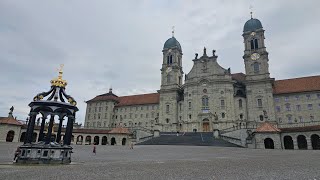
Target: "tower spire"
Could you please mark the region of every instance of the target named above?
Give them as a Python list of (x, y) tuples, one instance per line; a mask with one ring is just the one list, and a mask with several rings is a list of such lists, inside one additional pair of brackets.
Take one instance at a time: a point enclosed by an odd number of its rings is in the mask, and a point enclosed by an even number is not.
[(253, 18), (252, 13), (253, 15), (253, 6), (251, 4), (249, 8), (250, 10), (251, 20)]

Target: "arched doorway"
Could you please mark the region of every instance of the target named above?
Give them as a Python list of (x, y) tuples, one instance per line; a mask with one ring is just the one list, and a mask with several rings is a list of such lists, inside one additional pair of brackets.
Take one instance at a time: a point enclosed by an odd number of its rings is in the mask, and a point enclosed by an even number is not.
[(14, 133), (15, 135), (14, 131), (10, 130), (7, 134), (6, 138), (6, 142), (12, 142), (14, 138)]
[(80, 146), (83, 142), (83, 136), (81, 135), (80, 134), (77, 138), (76, 144), (80, 144)]
[(299, 135), (297, 138), (298, 144), (298, 148), (301, 149), (307, 149), (307, 144), (306, 137), (303, 135)]
[(320, 139), (319, 135), (315, 134), (313, 134), (312, 136), (311, 134), (311, 138), (312, 148), (315, 150), (319, 150), (320, 148)]
[(122, 145), (126, 145), (126, 138), (123, 138), (122, 141)]
[(104, 136), (102, 138), (102, 143), (100, 144), (104, 145), (108, 144), (107, 138), (108, 137)]
[(264, 141), (265, 149), (274, 149), (274, 141), (270, 138), (266, 138)]
[(204, 119), (202, 123), (203, 131), (204, 132), (210, 132), (210, 127), (209, 120), (208, 119)]
[(91, 136), (87, 136), (85, 140), (85, 145), (91, 145)]
[(94, 139), (94, 143), (95, 145), (99, 145), (99, 136), (95, 136)]
[(20, 139), (20, 142), (24, 142), (26, 136), (26, 132), (22, 132)]
[(111, 140), (111, 145), (116, 145), (116, 141), (114, 137), (112, 137)]
[(35, 131), (32, 136), (32, 142), (36, 142), (37, 140), (37, 133)]
[(294, 147), (293, 140), (291, 136), (284, 136), (284, 148), (287, 149), (294, 149)]

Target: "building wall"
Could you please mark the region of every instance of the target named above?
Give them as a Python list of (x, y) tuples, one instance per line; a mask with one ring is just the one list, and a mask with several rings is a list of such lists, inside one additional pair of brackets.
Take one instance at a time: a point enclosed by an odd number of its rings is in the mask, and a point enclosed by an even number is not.
[(256, 135), (255, 133), (255, 138), (256, 148), (259, 149), (265, 149), (265, 145), (264, 143), (265, 139), (270, 138), (273, 140), (274, 144), (274, 149), (282, 149), (282, 145), (281, 142), (282, 144), (280, 137), (280, 133), (257, 133)]
[[(308, 123), (314, 121), (320, 121), (320, 92), (318, 91), (313, 91), (315, 92), (298, 93), (286, 94), (274, 95), (274, 102), (275, 106), (276, 118), (278, 123), (283, 126), (286, 125), (290, 126), (290, 124), (301, 123)], [(312, 105), (312, 107), (309, 106)]]
[(7, 133), (12, 130), (13, 132), (14, 130), (14, 138), (12, 142), (19, 142), (20, 134), (21, 130), (21, 126), (6, 124), (0, 124), (0, 142), (6, 142)]
[(315, 134), (319, 136), (320, 136), (320, 131), (310, 131), (306, 132), (291, 132), (281, 133), (282, 148), (285, 149), (284, 145), (285, 141), (284, 143), (284, 138), (285, 136), (289, 136), (291, 137), (293, 141), (294, 149), (299, 149), (298, 146), (298, 141), (297, 139), (299, 135), (301, 135), (305, 136), (307, 143), (307, 148), (308, 150), (312, 150), (313, 149), (312, 147), (311, 136)]

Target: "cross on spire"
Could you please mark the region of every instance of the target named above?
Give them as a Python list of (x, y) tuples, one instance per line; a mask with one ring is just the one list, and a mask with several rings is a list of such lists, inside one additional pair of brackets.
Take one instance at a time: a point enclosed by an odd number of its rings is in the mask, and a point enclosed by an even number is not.
[(174, 37), (174, 30), (175, 26), (172, 26), (172, 37)]
[(249, 8), (250, 10), (251, 20), (253, 17), (252, 18), (253, 11), (253, 6), (251, 4)]

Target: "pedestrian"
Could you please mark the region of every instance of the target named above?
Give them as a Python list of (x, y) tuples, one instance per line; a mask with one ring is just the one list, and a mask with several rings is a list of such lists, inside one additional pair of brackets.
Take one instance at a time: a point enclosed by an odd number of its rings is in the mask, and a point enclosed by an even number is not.
[(133, 149), (133, 142), (130, 142), (130, 149)]
[(94, 155), (96, 155), (96, 147), (94, 143), (93, 150)]
[(20, 146), (19, 148), (18, 146), (14, 154), (14, 159), (12, 160), (16, 161), (17, 158), (21, 152)]

